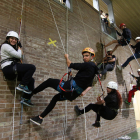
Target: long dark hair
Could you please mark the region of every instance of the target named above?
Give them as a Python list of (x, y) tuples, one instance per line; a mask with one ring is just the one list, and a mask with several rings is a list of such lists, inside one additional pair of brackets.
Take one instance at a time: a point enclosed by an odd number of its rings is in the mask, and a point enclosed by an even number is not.
[(1, 46), (4, 44), (8, 44), (12, 46), (17, 52), (18, 49), (18, 40), (17, 43), (15, 45), (11, 45), (9, 40), (10, 38), (11, 37), (6, 37), (6, 40), (0, 45), (0, 49), (1, 51)]
[(117, 95), (118, 100), (118, 104), (119, 108), (121, 107), (123, 99), (122, 101), (122, 97), (119, 91), (117, 90), (115, 90), (115, 92)]

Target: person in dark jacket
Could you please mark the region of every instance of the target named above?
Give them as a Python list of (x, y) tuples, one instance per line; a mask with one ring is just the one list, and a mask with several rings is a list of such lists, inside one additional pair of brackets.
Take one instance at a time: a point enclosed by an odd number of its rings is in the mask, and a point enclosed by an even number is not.
[(120, 29), (124, 32), (122, 34), (120, 33), (116, 30), (117, 34), (122, 37), (118, 40), (114, 40), (110, 42), (106, 45), (103, 47), (107, 47), (113, 44), (113, 43), (117, 43), (117, 44), (113, 50), (113, 52), (120, 46), (126, 46), (128, 42), (129, 45), (131, 38), (131, 32), (127, 27), (126, 29), (126, 25), (123, 23), (121, 23), (120, 25)]
[(115, 55), (112, 55), (112, 49), (111, 48), (107, 50), (107, 56), (103, 58), (103, 62), (102, 63), (98, 65), (99, 70), (102, 69), (104, 70), (100, 73), (100, 78), (101, 78), (103, 74), (104, 76), (107, 72), (108, 71), (112, 71), (113, 70), (115, 65), (116, 57)]
[[(91, 61), (95, 55), (94, 50), (91, 48), (87, 47), (82, 51), (83, 59), (84, 63), (73, 63), (69, 60), (68, 55), (69, 54), (65, 54), (65, 57), (67, 65), (70, 68), (74, 68), (72, 69), (78, 70), (78, 72), (71, 82), (71, 80), (65, 81), (67, 82), (63, 81), (62, 82), (60, 86), (60, 80), (58, 79), (53, 79), (49, 78), (49, 79), (45, 81), (36, 88), (33, 91), (32, 95), (33, 95), (43, 90), (48, 87), (51, 87), (59, 92), (59, 93), (54, 96), (49, 104), (43, 112), (39, 115), (30, 119), (30, 121), (31, 121), (36, 124), (39, 125), (42, 123), (43, 119), (55, 106), (57, 102), (58, 101), (62, 101), (67, 100), (72, 101), (78, 97), (79, 96), (84, 96), (88, 90), (89, 91), (91, 89), (93, 81), (95, 74), (97, 74), (98, 70), (98, 67), (92, 62)], [(64, 90), (69, 89), (72, 85), (73, 92), (68, 92), (64, 91)], [(64, 89), (63, 91), (62, 88)], [(61, 88), (60, 87), (61, 85)]]
[(140, 69), (137, 70), (139, 76), (138, 77), (134, 76), (131, 72), (130, 74), (132, 77), (136, 79), (137, 83), (137, 85), (135, 87), (134, 85), (131, 91), (130, 89), (128, 96), (128, 100), (125, 101), (126, 104), (130, 105), (132, 96), (134, 96), (135, 92), (138, 90), (140, 90)]
[[(97, 102), (95, 104), (91, 103), (88, 105), (83, 109), (79, 109), (79, 108), (76, 104), (75, 108), (74, 108), (77, 115), (78, 116), (88, 112), (91, 110), (94, 110), (92, 111), (96, 112), (97, 116), (94, 124), (91, 125), (95, 127), (100, 127), (100, 117), (102, 117), (107, 120), (111, 120), (115, 118), (116, 117), (118, 113), (118, 109), (119, 109), (122, 103), (122, 98), (118, 90), (117, 91), (118, 87), (118, 86), (116, 82), (112, 81), (110, 81), (107, 86), (107, 94), (108, 94), (102, 101), (101, 97), (99, 97), (97, 98)], [(103, 105), (104, 104), (106, 105)]]
[[(129, 64), (130, 61), (134, 60), (136, 58), (137, 59), (137, 58), (140, 58), (140, 37), (136, 37), (135, 41), (136, 40), (136, 45), (134, 46), (131, 44), (131, 47), (134, 49), (135, 49), (135, 53), (134, 53), (134, 56), (132, 55), (122, 65), (119, 66), (119, 65), (116, 66), (118, 67), (119, 70), (122, 70), (122, 68), (125, 68)], [(135, 56), (135, 57), (134, 57)]]

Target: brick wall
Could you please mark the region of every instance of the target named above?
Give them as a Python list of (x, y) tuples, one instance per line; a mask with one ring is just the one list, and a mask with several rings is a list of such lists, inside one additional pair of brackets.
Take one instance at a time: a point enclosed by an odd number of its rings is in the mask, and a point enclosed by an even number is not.
[[(34, 75), (35, 81), (35, 87), (50, 77), (60, 79), (67, 69), (65, 62), (63, 48), (55, 26), (51, 12), (47, 0), (25, 0), (22, 19), (23, 20), (21, 36), (21, 44), (22, 42), (25, 56), (24, 61), (26, 63), (31, 63), (35, 65), (37, 69)], [(32, 108), (24, 106), (23, 109), (23, 124), (20, 126), (20, 111), (21, 107), (20, 102), (21, 93), (17, 91), (15, 114), (15, 123), (14, 140), (63, 140), (64, 138), (68, 140), (85, 140), (84, 114), (77, 118), (74, 112), (74, 107), (76, 104), (83, 108), (81, 97), (72, 102), (67, 101), (67, 123), (65, 123), (65, 102), (58, 102), (52, 112), (47, 116), (45, 118), (42, 125), (40, 127), (29, 122), (30, 118), (41, 113), (46, 107), (52, 98), (57, 92), (50, 88), (48, 88), (34, 96), (33, 95), (32, 102), (36, 105)], [(101, 40), (107, 43), (113, 39), (101, 32), (99, 14), (96, 10), (83, 0), (73, 0), (73, 12), (69, 11), (68, 30), (68, 49), (69, 57), (72, 62), (82, 62), (82, 58), (81, 53), (82, 49), (90, 45), (96, 51), (96, 61), (101, 62), (103, 52), (100, 43)], [(94, 128), (90, 125), (95, 121), (95, 113), (91, 111), (86, 114), (86, 126), (88, 139), (90, 140), (97, 139), (95, 140), (108, 139), (113, 140), (119, 136), (126, 134), (135, 130), (136, 126), (133, 107), (131, 104), (130, 109), (124, 103), (122, 106), (122, 110), (114, 120), (110, 121), (101, 119), (101, 123), (102, 127), (99, 129)], [(12, 127), (14, 95), (14, 91), (15, 81), (7, 82), (3, 80), (2, 72), (0, 72), (0, 140), (12, 140)], [(13, 30), (19, 32), (20, 25), (19, 20), (22, 4), (22, 0), (1, 0), (0, 3), (0, 44), (5, 40), (5, 36), (8, 31)], [(125, 100), (126, 96), (126, 86), (129, 91), (130, 79), (128, 72), (130, 72), (130, 68), (128, 65), (121, 73), (116, 67), (112, 72), (108, 72), (106, 76), (102, 79), (102, 84), (105, 90), (108, 82), (111, 80), (118, 82), (119, 86), (119, 90)], [(62, 39), (64, 45), (66, 50), (66, 8), (51, 0), (50, 1)], [(97, 97), (101, 90), (99, 83), (95, 78), (94, 85), (91, 91), (85, 95), (83, 99), (85, 106), (92, 102), (95, 102)], [(125, 61), (127, 57), (131, 55), (131, 54), (127, 46), (124, 50), (121, 46), (114, 54), (117, 56), (117, 63), (121, 64)], [(134, 74), (137, 74), (136, 69), (137, 71), (138, 66), (136, 62), (132, 60), (131, 64), (133, 68)], [(50, 38), (57, 41), (57, 47), (47, 44)], [(64, 128), (66, 128), (66, 132), (64, 136)], [(76, 74), (74, 70), (72, 74)], [(81, 10), (79, 11), (78, 4)], [(115, 47), (112, 44), (111, 48)], [(86, 37), (85, 29), (87, 33)], [(88, 44), (87, 36), (89, 40)], [(80, 12), (82, 15), (81, 19)]]

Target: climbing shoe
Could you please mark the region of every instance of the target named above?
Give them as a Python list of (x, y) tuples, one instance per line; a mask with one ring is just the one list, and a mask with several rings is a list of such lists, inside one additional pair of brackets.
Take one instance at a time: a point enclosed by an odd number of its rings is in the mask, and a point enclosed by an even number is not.
[(41, 124), (43, 121), (43, 119), (40, 119), (39, 116), (39, 115), (35, 117), (30, 119), (30, 121), (31, 121), (36, 124), (38, 125), (42, 125)]
[(23, 98), (22, 97), (20, 102), (23, 104), (31, 107), (32, 106), (33, 106), (35, 105), (31, 103), (31, 100)]
[(18, 87), (16, 87), (17, 90), (22, 91), (25, 93), (30, 94), (31, 94), (32, 90), (31, 92), (28, 88), (29, 87), (19, 84)]
[(77, 116), (81, 115), (81, 113), (79, 107), (76, 105), (74, 108), (75, 111)]
[(100, 123), (101, 122), (97, 121), (93, 124), (91, 125), (95, 127), (97, 128), (100, 127)]
[(125, 103), (129, 105), (132, 104), (126, 100)]

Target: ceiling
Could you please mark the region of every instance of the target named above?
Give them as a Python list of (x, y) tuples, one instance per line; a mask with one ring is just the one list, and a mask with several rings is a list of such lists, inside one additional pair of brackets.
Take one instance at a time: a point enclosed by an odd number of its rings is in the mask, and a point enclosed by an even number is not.
[[(140, 36), (140, 0), (109, 0), (112, 1), (113, 8), (115, 20), (117, 26), (119, 27), (120, 23), (125, 23), (128, 29), (129, 28), (131, 30), (132, 36), (133, 39), (138, 36)], [(107, 13), (108, 11), (107, 5), (101, 0), (99, 0), (100, 9), (104, 11), (104, 13)], [(85, 0), (92, 5), (93, 5), (93, 0)]]

